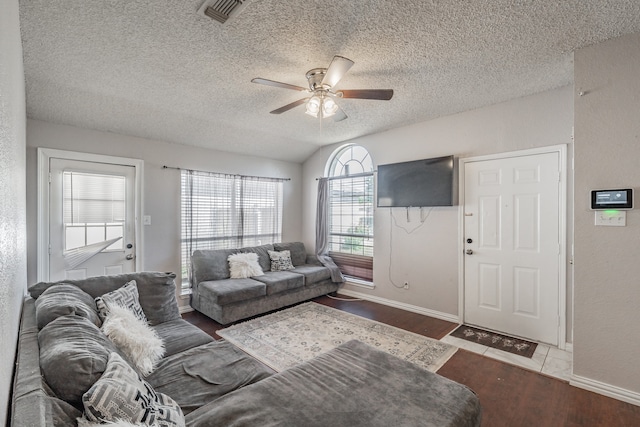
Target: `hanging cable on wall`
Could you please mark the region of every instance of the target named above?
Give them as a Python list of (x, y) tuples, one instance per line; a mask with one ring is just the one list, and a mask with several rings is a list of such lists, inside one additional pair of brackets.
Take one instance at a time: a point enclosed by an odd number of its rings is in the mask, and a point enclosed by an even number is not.
[[(418, 230), (423, 226), (433, 210), (433, 207), (429, 208), (425, 216), (424, 213), (424, 208), (420, 207), (420, 224), (416, 227), (410, 230), (405, 228), (398, 224), (396, 218), (393, 213), (393, 208), (389, 209), (390, 214), (389, 237), (389, 262), (388, 277), (391, 284), (396, 288), (400, 289), (404, 288), (404, 285), (398, 285), (393, 281), (392, 276), (392, 270), (393, 248), (392, 240), (393, 240), (393, 225), (403, 230), (407, 235), (411, 235)], [(409, 211), (409, 207), (406, 208), (407, 218), (407, 222), (410, 222)]]

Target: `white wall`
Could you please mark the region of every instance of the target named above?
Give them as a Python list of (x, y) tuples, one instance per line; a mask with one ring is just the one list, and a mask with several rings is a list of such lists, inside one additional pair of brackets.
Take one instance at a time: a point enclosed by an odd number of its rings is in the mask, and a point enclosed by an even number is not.
[(0, 0), (0, 165), (0, 253), (0, 425), (5, 425), (7, 417), (22, 301), (26, 291), (26, 237), (25, 220), (26, 216), (25, 197), (25, 90), (18, 8), (18, 0)]
[(144, 160), (144, 215), (152, 215), (152, 225), (144, 227), (144, 250), (143, 259), (145, 270), (180, 272), (180, 171), (162, 168), (164, 165), (209, 171), (273, 177), (291, 178), (284, 186), (283, 241), (300, 240), (302, 219), (299, 210), (301, 203), (301, 164), (221, 152), (116, 134), (60, 125), (34, 120), (27, 120), (27, 158), (28, 260), (28, 279), (30, 284), (36, 282), (37, 274), (36, 257), (37, 147), (44, 147), (140, 159)]
[[(573, 116), (573, 91), (570, 86), (471, 111), (432, 120), (349, 141), (366, 147), (372, 156), (375, 165), (447, 155), (466, 157), (561, 144), (571, 144)], [(458, 206), (433, 208), (423, 226), (410, 234), (402, 229), (411, 230), (419, 225), (419, 209), (410, 209), (411, 222), (407, 223), (405, 209), (392, 209), (398, 226), (391, 226), (390, 208), (377, 208), (375, 214), (374, 291), (346, 285), (347, 289), (449, 315), (458, 316), (458, 278), (459, 274), (458, 255), (459, 245)], [(303, 218), (303, 240), (308, 247), (315, 242), (316, 177), (322, 176), (327, 159), (340, 144), (321, 148), (303, 166)], [(391, 259), (392, 264), (391, 277), (398, 286), (409, 280), (410, 290), (398, 289), (389, 281), (389, 263)], [(567, 318), (571, 318), (570, 304)]]
[[(640, 402), (640, 373), (638, 366), (640, 353), (640, 266), (638, 251), (640, 244), (640, 210), (638, 206), (640, 185), (640, 33), (607, 41), (575, 52), (575, 90), (585, 95), (575, 97), (575, 282), (574, 375), (635, 392), (636, 403)], [(634, 188), (636, 208), (627, 213), (627, 227), (594, 227), (594, 213), (589, 210), (589, 190), (606, 188)]]

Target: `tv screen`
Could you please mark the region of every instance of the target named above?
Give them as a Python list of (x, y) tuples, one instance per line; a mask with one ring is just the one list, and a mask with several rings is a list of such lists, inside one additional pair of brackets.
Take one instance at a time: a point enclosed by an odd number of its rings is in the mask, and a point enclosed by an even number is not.
[(383, 165), (379, 165), (377, 169), (377, 207), (415, 207), (454, 206), (454, 156), (448, 156), (442, 157)]

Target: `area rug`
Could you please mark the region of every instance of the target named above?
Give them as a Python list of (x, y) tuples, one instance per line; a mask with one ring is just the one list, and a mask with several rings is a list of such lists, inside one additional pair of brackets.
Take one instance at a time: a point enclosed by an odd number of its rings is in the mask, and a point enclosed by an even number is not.
[(278, 372), (313, 358), (346, 342), (355, 339), (415, 364), (434, 373), (457, 351), (457, 347), (423, 336), (313, 302), (309, 302), (220, 330), (216, 332), (225, 339)]
[(472, 342), (475, 342), (489, 347), (494, 348), (529, 358), (532, 358), (538, 343), (532, 342), (492, 332), (465, 325), (461, 325), (449, 335)]

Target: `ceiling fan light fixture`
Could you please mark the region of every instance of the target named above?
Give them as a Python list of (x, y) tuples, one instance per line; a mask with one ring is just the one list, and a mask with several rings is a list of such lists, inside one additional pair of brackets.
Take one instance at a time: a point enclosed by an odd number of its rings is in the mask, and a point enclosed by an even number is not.
[(307, 101), (306, 108), (306, 114), (317, 118), (319, 113), (320, 113), (322, 106), (322, 100), (319, 96), (315, 95), (314, 95)]
[(322, 106), (322, 114), (323, 118), (332, 116), (337, 112), (339, 107), (338, 106), (333, 99), (329, 98), (325, 98), (323, 101)]

